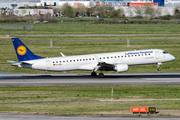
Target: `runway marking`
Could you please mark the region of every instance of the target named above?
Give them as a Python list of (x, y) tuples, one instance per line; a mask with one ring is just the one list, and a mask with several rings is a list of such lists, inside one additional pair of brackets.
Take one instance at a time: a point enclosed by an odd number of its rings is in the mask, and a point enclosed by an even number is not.
[(114, 100), (108, 99), (110, 100), (98, 100), (103, 102), (106, 101), (114, 101), (112, 102), (117, 101), (165, 101), (176, 100), (180, 100), (180, 99), (129, 99), (121, 100), (123, 99)]

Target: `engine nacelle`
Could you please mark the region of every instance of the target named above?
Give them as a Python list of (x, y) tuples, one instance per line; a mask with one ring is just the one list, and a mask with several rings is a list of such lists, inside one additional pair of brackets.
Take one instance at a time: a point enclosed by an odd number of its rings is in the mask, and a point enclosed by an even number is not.
[(127, 64), (117, 64), (116, 66), (115, 64), (114, 70), (117, 72), (121, 72), (128, 71), (129, 68)]

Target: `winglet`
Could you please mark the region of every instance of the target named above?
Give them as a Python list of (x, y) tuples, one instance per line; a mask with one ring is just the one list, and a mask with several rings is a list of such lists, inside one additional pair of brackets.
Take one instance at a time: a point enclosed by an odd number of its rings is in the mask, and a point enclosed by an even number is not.
[(105, 62), (101, 61), (95, 54), (95, 57), (98, 63), (103, 63)]
[(65, 56), (61, 51), (60, 53), (64, 58)]

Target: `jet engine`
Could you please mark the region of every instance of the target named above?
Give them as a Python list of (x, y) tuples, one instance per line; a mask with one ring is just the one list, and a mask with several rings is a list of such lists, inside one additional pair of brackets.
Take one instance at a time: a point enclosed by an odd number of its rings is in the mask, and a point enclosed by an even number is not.
[(128, 65), (126, 64), (117, 64), (116, 66), (115, 64), (114, 70), (117, 72), (121, 72), (128, 71)]

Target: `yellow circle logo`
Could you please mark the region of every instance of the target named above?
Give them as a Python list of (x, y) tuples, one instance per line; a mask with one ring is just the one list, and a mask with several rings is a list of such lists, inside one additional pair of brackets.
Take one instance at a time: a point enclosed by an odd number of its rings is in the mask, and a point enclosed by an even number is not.
[(26, 54), (26, 47), (22, 46), (19, 46), (17, 49), (17, 53), (20, 55), (22, 55)]

